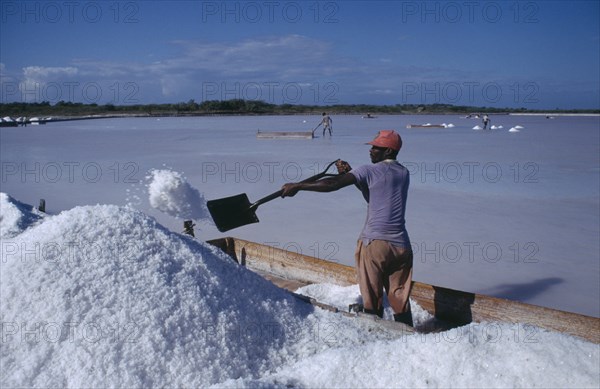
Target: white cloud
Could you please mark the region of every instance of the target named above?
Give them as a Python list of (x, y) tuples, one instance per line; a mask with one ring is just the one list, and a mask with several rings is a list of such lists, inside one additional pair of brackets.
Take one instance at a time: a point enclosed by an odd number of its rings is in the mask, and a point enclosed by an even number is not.
[[(411, 65), (410, 61), (400, 62), (394, 56), (370, 57), (346, 57), (340, 54), (330, 42), (295, 34), (281, 36), (271, 36), (227, 42), (179, 41), (169, 42), (180, 52), (165, 59), (146, 62), (142, 58), (125, 61), (101, 61), (77, 58), (72, 60), (67, 66), (57, 67), (31, 66), (25, 67), (19, 79), (21, 91), (29, 91), (27, 101), (33, 100), (31, 91), (43, 87), (49, 83), (79, 82), (80, 95), (84, 94), (87, 84), (100, 85), (103, 90), (102, 99), (118, 104), (135, 90), (135, 102), (177, 101), (237, 98), (262, 99), (272, 103), (281, 103), (281, 97), (285, 85), (292, 83), (294, 87), (287, 90), (289, 96), (297, 95), (298, 88), (305, 99), (310, 97), (311, 101), (290, 101), (294, 103), (321, 103), (342, 102), (353, 96), (377, 95), (394, 100), (401, 98), (402, 88), (408, 84), (428, 87), (436, 83), (456, 80), (474, 82), (487, 78), (469, 71), (440, 65), (429, 67)], [(67, 100), (69, 89), (65, 87), (65, 92), (59, 98)], [(76, 96), (75, 101), (83, 101)]]
[[(170, 97), (180, 96), (184, 99), (194, 96), (198, 99), (254, 98), (263, 99), (269, 102), (280, 102), (272, 97), (280, 94), (278, 90), (275, 94), (272, 90), (293, 83), (305, 91), (304, 95), (315, 94), (313, 86), (327, 82), (326, 78), (333, 77), (346, 71), (340, 60), (336, 60), (329, 43), (298, 35), (259, 38), (233, 42), (217, 42), (177, 41), (172, 43), (183, 49), (182, 53), (174, 57), (147, 65), (147, 72), (155, 76), (160, 83), (163, 96)], [(205, 89), (210, 92), (205, 95)]]
[[(332, 48), (329, 43), (299, 35), (287, 35), (248, 39), (231, 42), (174, 41), (170, 43), (180, 49), (179, 53), (168, 58), (145, 63), (141, 60), (127, 61), (101, 61), (78, 58), (71, 61), (70, 66), (58, 67), (29, 66), (23, 69), (22, 89), (26, 90), (60, 79), (77, 79), (81, 84), (90, 83), (104, 84), (105, 96), (112, 94), (116, 84), (134, 83), (139, 86), (139, 97), (144, 101), (156, 101), (161, 96), (171, 101), (193, 98), (200, 99), (203, 83), (211, 84), (210, 87), (225, 85), (223, 89), (227, 98), (233, 98), (226, 88), (243, 88), (249, 84), (253, 93), (255, 85), (281, 85), (292, 82), (307, 90), (323, 84), (342, 74), (355, 73), (355, 67), (347, 60), (335, 56)], [(264, 96), (271, 96), (271, 91), (265, 90)]]
[(72, 79), (78, 74), (78, 69), (74, 67), (55, 67), (33, 66), (23, 67), (23, 78), (19, 85), (19, 90), (23, 101), (35, 101), (48, 100), (48, 96), (56, 97), (57, 100), (62, 99), (65, 87), (65, 82)]
[(377, 95), (391, 95), (395, 93), (393, 90), (389, 89), (377, 89), (373, 91), (370, 93)]
[(32, 66), (27, 67), (23, 68), (23, 73), (26, 79), (34, 80), (41, 82), (45, 82), (64, 76), (72, 76), (78, 74), (78, 69), (74, 67), (54, 67)]
[(312, 71), (315, 62), (322, 65), (331, 53), (331, 46), (324, 42), (298, 35), (290, 35), (279, 37), (271, 37), (260, 39), (250, 39), (232, 43), (211, 43), (184, 41), (172, 42), (184, 48), (184, 53), (179, 57), (153, 64), (152, 69), (158, 72), (184, 69), (191, 72), (206, 71), (219, 75), (238, 76), (254, 76), (269, 73), (273, 76), (285, 78), (289, 74), (299, 74)]

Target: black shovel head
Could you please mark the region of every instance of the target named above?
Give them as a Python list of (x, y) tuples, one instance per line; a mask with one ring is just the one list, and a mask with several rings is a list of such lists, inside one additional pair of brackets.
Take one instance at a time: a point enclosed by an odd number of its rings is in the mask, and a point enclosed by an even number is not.
[(250, 209), (251, 204), (246, 194), (244, 193), (239, 195), (208, 201), (207, 206), (210, 213), (216, 226), (221, 233), (245, 225), (260, 222), (253, 209)]

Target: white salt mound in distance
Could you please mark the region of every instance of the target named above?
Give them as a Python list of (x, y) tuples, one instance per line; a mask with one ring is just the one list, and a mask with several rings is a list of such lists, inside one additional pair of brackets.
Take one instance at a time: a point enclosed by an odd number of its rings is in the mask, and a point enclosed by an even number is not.
[(210, 219), (205, 199), (199, 191), (190, 185), (180, 173), (169, 170), (155, 170), (150, 171), (148, 188), (150, 205), (154, 208), (173, 216), (179, 218), (198, 220)]
[(475, 126), (471, 129), (476, 130), (483, 130), (481, 129), (483, 128), (478, 125)]

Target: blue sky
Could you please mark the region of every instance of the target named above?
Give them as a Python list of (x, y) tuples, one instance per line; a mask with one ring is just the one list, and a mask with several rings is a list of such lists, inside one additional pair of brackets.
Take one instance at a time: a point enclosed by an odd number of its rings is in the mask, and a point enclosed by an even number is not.
[(525, 107), (534, 109), (600, 108), (600, 1), (590, 1), (177, 1), (2, 1), (0, 5), (0, 43), (1, 101), (67, 101), (104, 104), (164, 103), (242, 98), (280, 104), (425, 104), (442, 103), (498, 107)]

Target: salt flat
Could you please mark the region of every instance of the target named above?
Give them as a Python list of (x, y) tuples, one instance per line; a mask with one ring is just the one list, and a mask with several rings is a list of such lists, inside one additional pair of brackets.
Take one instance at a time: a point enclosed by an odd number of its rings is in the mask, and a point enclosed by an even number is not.
[[(303, 179), (320, 171), (331, 161), (341, 157), (355, 166), (369, 162), (367, 143), (379, 129), (395, 128), (403, 135), (404, 145), (398, 159), (412, 171), (407, 213), (407, 226), (416, 255), (415, 280), (457, 289), (493, 295), (599, 317), (598, 298), (600, 294), (599, 199), (600, 146), (598, 117), (560, 117), (550, 120), (542, 116), (491, 116), (493, 125), (502, 125), (502, 130), (482, 131), (471, 130), (480, 121), (452, 116), (383, 116), (367, 121), (356, 115), (334, 116), (333, 136), (308, 140), (257, 140), (256, 131), (308, 131), (318, 123), (318, 116), (290, 116), (111, 119), (53, 123), (37, 127), (1, 129), (2, 191), (24, 202), (35, 205), (44, 197), (52, 214), (80, 205), (101, 204), (130, 205), (151, 215), (167, 227), (179, 233), (184, 227), (181, 219), (151, 207), (148, 190), (152, 170), (170, 169), (179, 173), (208, 200), (246, 192), (252, 202), (279, 189), (284, 182)], [(354, 244), (364, 221), (366, 206), (357, 189), (347, 188), (335, 194), (302, 193), (291, 199), (277, 199), (258, 208), (260, 222), (228, 232), (232, 235), (352, 265)], [(207, 222), (197, 220), (196, 235), (201, 240), (224, 236)], [(406, 129), (407, 123), (453, 123), (453, 128)], [(516, 134), (507, 131), (516, 125), (524, 128)]]

